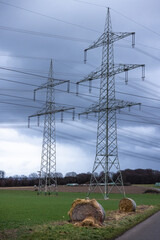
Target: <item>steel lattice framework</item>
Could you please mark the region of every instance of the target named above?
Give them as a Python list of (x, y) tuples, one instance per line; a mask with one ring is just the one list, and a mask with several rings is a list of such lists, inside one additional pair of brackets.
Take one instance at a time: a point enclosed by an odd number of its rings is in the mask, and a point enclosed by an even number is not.
[[(46, 100), (45, 107), (40, 111), (33, 115), (29, 116), (29, 124), (30, 122), (30, 118), (33, 117), (38, 117), (38, 123), (39, 121), (39, 117), (43, 115), (44, 115), (44, 124), (43, 139), (42, 148), (41, 161), (41, 165), (39, 173), (39, 184), (38, 193), (44, 192), (45, 194), (49, 194), (53, 192), (57, 194), (57, 184), (56, 163), (56, 133), (55, 118), (55, 114), (59, 112), (63, 113), (65, 111), (73, 109), (74, 108), (57, 107), (55, 101), (55, 91), (54, 87), (61, 84), (66, 83), (69, 81), (62, 80), (58, 80), (53, 78), (53, 67), (52, 60), (51, 60), (48, 79), (46, 84), (45, 84), (34, 90), (34, 100), (35, 98), (35, 94), (37, 90), (46, 89)], [(63, 120), (61, 117), (61, 121)]]
[[(85, 55), (85, 63), (86, 61), (87, 51), (98, 47), (102, 46), (102, 63), (100, 68), (96, 71), (91, 73), (86, 77), (77, 83), (77, 95), (78, 93), (78, 87), (80, 83), (88, 81), (90, 82), (95, 79), (100, 79), (100, 87), (99, 102), (98, 102), (90, 107), (84, 112), (80, 114), (88, 114), (93, 112), (98, 113), (97, 141), (96, 148), (96, 154), (92, 172), (88, 194), (88, 196), (98, 187), (102, 193), (104, 197), (104, 199), (108, 199), (109, 194), (115, 185), (121, 193), (125, 195), (122, 176), (120, 169), (120, 166), (118, 158), (117, 139), (117, 133), (116, 110), (119, 109), (129, 107), (133, 105), (137, 105), (137, 103), (123, 101), (115, 99), (115, 75), (122, 72), (125, 72), (126, 80), (126, 84), (128, 80), (128, 71), (142, 66), (142, 77), (144, 80), (144, 65), (134, 64), (114, 64), (114, 59), (113, 44), (114, 42), (126, 37), (132, 35), (132, 45), (134, 48), (135, 42), (135, 33), (116, 33), (112, 32), (112, 27), (111, 22), (110, 11), (108, 7), (104, 31), (104, 32), (97, 41), (96, 41), (84, 51)], [(112, 172), (116, 170), (117, 174), (116, 180), (112, 178)], [(97, 177), (96, 172), (101, 169), (102, 172), (101, 177)], [(90, 89), (91, 91), (91, 84)]]

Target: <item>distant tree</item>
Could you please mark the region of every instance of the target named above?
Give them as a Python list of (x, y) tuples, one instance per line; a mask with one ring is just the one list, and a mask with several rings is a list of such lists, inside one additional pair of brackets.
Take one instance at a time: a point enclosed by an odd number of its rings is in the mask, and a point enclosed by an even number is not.
[[(100, 182), (103, 183), (104, 183), (105, 179), (105, 175), (104, 171), (102, 171), (100, 172), (98, 177)], [(111, 180), (113, 177), (113, 173), (110, 173), (108, 177), (108, 182), (112, 182), (112, 180)]]
[(20, 179), (22, 178), (18, 175), (15, 175), (11, 178), (16, 179)]
[(86, 174), (88, 173), (79, 173), (81, 174), (77, 174), (77, 183), (80, 184), (88, 184), (90, 182), (91, 174), (92, 173)]
[(98, 178), (98, 175), (100, 175), (96, 172), (93, 173), (96, 178)]
[[(125, 185), (132, 184), (148, 184), (153, 183), (160, 182), (160, 171), (156, 170), (148, 169), (137, 169), (133, 170), (129, 169), (126, 169), (120, 172), (122, 172), (123, 181)], [(15, 175), (12, 177), (6, 178), (2, 178), (0, 177), (0, 186), (4, 187), (21, 186), (31, 186), (38, 185), (38, 174), (36, 173), (30, 173), (28, 177), (24, 175), (18, 176), (20, 175)], [(57, 172), (59, 173), (56, 173), (57, 177), (57, 181), (58, 185), (64, 185), (68, 183), (88, 184), (90, 181), (91, 174), (90, 172), (77, 174), (74, 172), (70, 172), (66, 173), (65, 177), (63, 177), (62, 173)], [(99, 173), (95, 173), (96, 177), (98, 177), (100, 181), (104, 182), (104, 173), (103, 171), (98, 174)], [(117, 178), (118, 174), (116, 173), (111, 173), (110, 178), (114, 180), (114, 182)], [(4, 172), (5, 171), (0, 171), (0, 172)], [(4, 175), (0, 175), (1, 176), (5, 176)]]
[(23, 179), (27, 179), (27, 176), (25, 175), (21, 175), (20, 178)]
[(29, 174), (28, 178), (31, 179), (35, 179), (39, 178), (38, 174), (36, 173), (33, 173)]
[(70, 172), (66, 173), (65, 177), (76, 177), (77, 176), (76, 172)]
[(59, 172), (57, 172), (53, 175), (56, 176), (58, 178), (63, 178), (63, 174)]
[(1, 170), (0, 171), (0, 179), (3, 179), (5, 176), (5, 172)]
[[(160, 182), (160, 173), (159, 171), (155, 171), (151, 169), (136, 169), (134, 170), (128, 169), (124, 170), (123, 169), (122, 174), (124, 183), (139, 184), (153, 184), (159, 180)], [(116, 178), (116, 173), (115, 176)]]
[(9, 177), (6, 182), (6, 187), (10, 187), (14, 186), (14, 179), (11, 177)]

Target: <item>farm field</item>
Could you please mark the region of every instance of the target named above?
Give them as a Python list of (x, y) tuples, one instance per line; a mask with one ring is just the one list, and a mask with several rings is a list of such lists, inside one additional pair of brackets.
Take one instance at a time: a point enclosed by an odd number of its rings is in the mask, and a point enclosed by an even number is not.
[(134, 184), (131, 186), (136, 186), (148, 188), (156, 188), (160, 189), (160, 187), (159, 186), (155, 186), (155, 184)]
[[(53, 195), (47, 196), (42, 195), (38, 196), (35, 191), (15, 190), (0, 190), (0, 239), (22, 239), (20, 238), (14, 238), (4, 237), (7, 232), (13, 232), (13, 229), (23, 230), (33, 228), (38, 225), (46, 227), (49, 223), (51, 233), (54, 224), (58, 232), (60, 231), (73, 232), (75, 231), (75, 227), (68, 223), (68, 212), (70, 209), (73, 201), (78, 198), (86, 198), (86, 192), (60, 192), (57, 197)], [(137, 205), (137, 206), (146, 205), (150, 205), (155, 206), (149, 214), (149, 215), (156, 211), (160, 208), (160, 194), (127, 194), (127, 197), (134, 199)], [(119, 202), (122, 197), (122, 194), (111, 194), (110, 199), (106, 201), (102, 199), (102, 195), (98, 193), (94, 193), (91, 197), (96, 199), (102, 205), (106, 212), (106, 216), (111, 211), (117, 211)], [(74, 238), (75, 234), (72, 238), (61, 238), (59, 234), (59, 238), (57, 238), (58, 234), (55, 239), (90, 239), (92, 238), (83, 238), (83, 236), (80, 238)], [(94, 229), (90, 229), (89, 237), (91, 234), (93, 239), (99, 239), (94, 237), (92, 230)], [(37, 227), (43, 236), (41, 227)], [(30, 238), (33, 239), (41, 239), (42, 236), (38, 236), (38, 238)], [(87, 230), (85, 227), (82, 232)], [(53, 239), (55, 238), (43, 238), (46, 239)], [(104, 228), (100, 231), (104, 232)], [(99, 238), (102, 239), (107, 239), (105, 238)], [(27, 237), (26, 239), (31, 239)], [(66, 225), (62, 224), (66, 223)], [(70, 232), (70, 236), (72, 235)]]
[[(59, 185), (58, 188), (58, 192), (75, 192), (82, 193), (86, 194), (88, 190), (88, 185), (69, 186), (65, 185)], [(136, 194), (143, 193), (146, 189), (147, 188), (151, 188), (154, 186), (152, 185), (144, 185), (136, 184), (138, 185), (126, 186), (124, 187), (125, 189), (126, 194), (132, 194), (132, 193)], [(20, 191), (24, 190), (29, 191), (33, 191), (35, 190), (34, 187), (3, 187), (5, 188), (1, 187), (0, 186), (0, 190), (20, 190)], [(112, 191), (112, 193), (118, 193), (120, 192), (116, 189), (118, 188), (113, 188)], [(96, 190), (97, 194), (98, 193), (100, 192), (98, 188)]]

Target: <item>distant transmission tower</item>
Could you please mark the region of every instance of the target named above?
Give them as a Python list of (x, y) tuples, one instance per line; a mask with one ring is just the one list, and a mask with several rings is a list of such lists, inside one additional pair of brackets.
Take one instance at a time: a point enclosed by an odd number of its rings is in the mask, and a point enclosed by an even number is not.
[[(57, 194), (57, 184), (56, 163), (56, 136), (55, 117), (55, 113), (61, 112), (62, 115), (64, 111), (74, 109), (72, 108), (57, 107), (55, 103), (55, 91), (54, 87), (61, 84), (66, 83), (69, 81), (62, 80), (58, 80), (53, 78), (53, 68), (52, 61), (51, 59), (49, 73), (47, 83), (34, 90), (34, 100), (35, 98), (35, 94), (37, 90), (47, 89), (46, 90), (46, 100), (45, 107), (40, 111), (33, 115), (29, 116), (28, 120), (28, 124), (30, 124), (30, 118), (33, 117), (38, 117), (38, 125), (39, 123), (39, 117), (43, 115), (44, 115), (44, 124), (43, 139), (42, 150), (41, 161), (41, 165), (39, 173), (39, 182), (38, 193), (44, 192), (46, 194), (50, 194), (53, 192)], [(61, 117), (61, 121), (63, 121), (62, 116)]]
[[(78, 93), (78, 87), (80, 83), (88, 81), (91, 83), (91, 80), (97, 79), (101, 79), (100, 83), (100, 87), (99, 102), (94, 104), (81, 114), (98, 113), (97, 141), (96, 148), (96, 154), (92, 172), (88, 194), (88, 196), (98, 187), (103, 195), (105, 200), (109, 198), (109, 194), (115, 185), (121, 193), (125, 195), (122, 176), (120, 169), (120, 166), (118, 158), (117, 139), (117, 131), (116, 114), (116, 110), (128, 107), (139, 104), (135, 103), (115, 99), (115, 75), (120, 73), (125, 72), (125, 81), (127, 84), (128, 78), (128, 71), (142, 66), (142, 79), (144, 79), (144, 65), (134, 64), (114, 64), (114, 60), (113, 43), (130, 35), (132, 35), (132, 48), (135, 44), (135, 33), (120, 32), (116, 33), (112, 31), (110, 12), (109, 8), (108, 8), (104, 31), (104, 33), (94, 43), (84, 50), (85, 56), (84, 60), (86, 63), (86, 58), (87, 50), (93, 49), (102, 46), (102, 63), (100, 68), (96, 71), (91, 73), (86, 77), (77, 83), (77, 95)], [(101, 177), (97, 177), (96, 171), (102, 170)], [(113, 171), (117, 171), (117, 178), (113, 180)], [(91, 84), (90, 89), (91, 91)]]

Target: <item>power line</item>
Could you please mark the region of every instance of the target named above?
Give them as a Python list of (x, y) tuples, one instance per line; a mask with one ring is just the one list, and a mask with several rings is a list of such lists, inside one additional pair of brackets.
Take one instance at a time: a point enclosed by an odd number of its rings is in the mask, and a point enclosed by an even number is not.
[[(2, 26), (0, 26), (1, 30), (5, 30), (17, 32), (22, 33), (32, 34), (33, 35), (47, 37), (51, 37), (63, 39), (68, 40), (84, 42), (92, 42), (89, 40), (78, 38), (68, 37), (66, 36), (56, 35), (44, 33), (27, 30), (10, 27)], [(67, 22), (63, 20), (58, 19), (50, 16), (30, 10), (11, 4), (0, 1), (0, 4), (3, 4), (11, 6), (22, 10), (27, 11), (32, 13), (37, 14), (41, 16), (56, 20), (62, 22), (76, 26), (85, 29), (100, 33), (98, 31), (88, 28), (85, 27), (80, 25)], [(144, 27), (146, 29), (160, 36), (160, 34), (152, 30), (144, 25), (141, 24), (128, 17), (113, 9), (112, 10), (114, 11), (133, 22), (139, 25)], [(141, 49), (137, 48), (134, 49), (142, 53), (159, 61), (160, 59), (156, 57), (151, 54), (146, 52)], [(74, 1), (81, 2), (93, 5), (102, 6), (100, 7), (105, 7), (107, 6), (103, 6), (96, 4), (90, 3), (78, 0), (74, 0)], [(139, 44), (153, 49), (153, 48), (154, 47), (149, 46), (139, 43)], [(154, 48), (154, 49), (158, 49), (156, 48)], [(160, 50), (159, 48), (158, 50)]]
[(136, 123), (148, 124), (160, 126), (160, 124), (151, 122), (147, 122), (139, 121), (129, 120), (125, 119), (117, 118), (118, 119), (116, 120), (129, 122)]
[(38, 85), (28, 83), (16, 81), (17, 80), (13, 80), (2, 78), (0, 78), (1, 81), (4, 81), (13, 83), (25, 85), (34, 87), (38, 87)]
[[(4, 67), (0, 67), (0, 69), (4, 70), (11, 71), (24, 74), (36, 77), (44, 78), (47, 79), (45, 78), (49, 79), (47, 78), (49, 77), (41, 75), (27, 72), (14, 69)], [(145, 98), (153, 100), (160, 101), (160, 99), (145, 97), (146, 96), (141, 96), (134, 94), (130, 94), (118, 91), (116, 91), (117, 93), (124, 94), (132, 96), (136, 96), (138, 97)], [(67, 80), (66, 81), (71, 81), (69, 82), (76, 85), (76, 83), (69, 80)], [(65, 80), (60, 79), (54, 79), (59, 81), (63, 81)], [(92, 88), (101, 89), (98, 87), (94, 87)], [(80, 85), (84, 86), (86, 86), (88, 85), (82, 84)], [(92, 97), (91, 95), (87, 95), (90, 96)], [(96, 96), (92, 96), (94, 97)]]
[[(144, 88), (140, 86), (137, 86), (136, 84), (136, 86), (131, 83), (129, 87), (131, 87), (133, 89), (137, 90), (141, 92), (143, 91), (144, 94), (145, 92), (148, 96), (148, 94), (152, 96), (153, 95), (154, 97), (159, 97), (159, 93), (157, 91), (157, 95), (155, 90), (154, 93), (154, 95), (153, 92), (151, 89), (147, 89), (147, 88), (148, 87)], [(157, 99), (155, 98), (152, 99), (152, 97), (148, 97), (151, 98), (153, 101), (153, 99)], [(158, 99), (160, 98), (156, 98)]]
[(152, 30), (152, 29), (146, 26), (145, 25), (134, 20), (129, 17), (127, 17), (127, 16), (112, 8), (110, 9), (115, 12), (128, 20), (129, 20), (134, 23), (149, 31), (153, 33), (158, 36), (160, 36), (160, 33), (157, 32)]
[[(146, 141), (145, 138), (140, 138), (138, 134), (137, 135), (136, 137), (133, 137), (134, 134), (135, 136), (135, 131), (134, 133), (130, 131), (127, 131), (127, 133), (130, 132), (131, 134), (131, 135), (127, 136), (129, 135), (122, 133), (124, 134), (120, 134), (119, 132), (118, 136), (122, 137), (120, 138), (130, 139), (134, 141), (149, 145), (152, 145), (156, 147), (159, 147), (159, 142), (158, 144), (159, 139), (158, 139), (155, 141)], [(89, 131), (93, 133), (96, 133), (96, 130), (94, 129), (90, 129), (87, 127), (88, 128), (72, 125), (74, 124), (65, 123), (64, 121), (64, 124), (71, 126), (73, 129), (73, 127), (79, 129), (81, 129), (88, 132)], [(152, 137), (148, 138), (151, 139), (151, 138)], [(132, 134), (132, 137), (131, 136)], [(76, 136), (75, 137), (76, 139)]]
[[(24, 97), (17, 96), (8, 94), (4, 94), (0, 93), (0, 96), (10, 97), (15, 98), (26, 100), (33, 101), (33, 99)], [(45, 101), (40, 100), (36, 100), (36, 102), (40, 102), (44, 103)]]
[[(120, 150), (119, 153), (124, 154), (129, 156), (143, 159), (147, 161), (150, 161), (160, 163), (159, 157), (151, 156), (139, 153), (137, 153), (130, 151), (124, 150), (126, 151)], [(87, 139), (81, 138), (79, 141), (79, 138), (78, 140), (76, 136), (66, 133), (62, 132), (58, 130), (57, 131), (57, 132), (59, 136), (63, 136), (64, 139), (65, 137), (65, 139), (73, 141), (73, 140), (79, 143), (87, 145), (93, 147), (95, 147), (95, 144), (90, 143), (92, 142), (85, 141), (85, 144), (84, 141), (85, 140)]]
[(120, 91), (116, 91), (117, 93), (122, 94), (128, 95), (131, 96), (135, 96), (141, 98), (148, 99), (149, 100), (160, 101), (160, 99), (148, 97), (142, 96), (136, 94), (126, 93)]
[[(135, 131), (132, 131), (127, 128), (126, 130), (122, 129), (120, 129), (120, 132), (124, 133), (123, 134), (123, 136), (126, 132), (129, 133), (131, 133), (129, 134), (136, 137), (136, 138), (140, 136), (142, 136), (141, 133), (138, 132), (139, 134), (135, 133)], [(146, 136), (146, 135), (145, 136), (148, 137), (151, 141), (151, 138), (154, 142), (154, 139), (156, 143), (159, 143), (159, 138), (155, 137), (156, 136), (153, 137), (149, 135)], [(147, 131), (144, 133), (147, 134), (148, 132)], [(141, 138), (143, 140), (145, 139), (143, 138), (145, 137)]]
[[(150, 57), (155, 60), (160, 61), (160, 58), (157, 57), (139, 48), (135, 47), (135, 49), (133, 50), (135, 50), (149, 57)], [(158, 48), (158, 50), (159, 50), (159, 49)]]
[[(148, 125), (152, 124), (150, 125), (160, 126), (160, 124), (149, 121), (145, 122), (147, 121), (139, 121), (127, 119), (117, 117), (117, 120), (120, 121), (129, 122), (136, 123), (140, 124), (138, 123), (144, 124), (148, 124), (146, 125), (150, 124)], [(88, 120), (93, 121), (95, 122), (96, 121), (90, 118), (87, 118)]]
[(160, 163), (160, 161), (159, 157), (144, 155), (139, 153), (135, 153), (130, 151), (125, 150), (125, 151), (120, 150), (119, 153), (122, 153), (126, 155), (136, 157), (137, 158), (138, 157), (144, 160), (149, 161)]
[(87, 43), (91, 43), (91, 40), (84, 39), (78, 38), (70, 37), (59, 35), (50, 34), (46, 33), (39, 32), (28, 30), (16, 28), (3, 26), (0, 26), (0, 30), (10, 31), (20, 33), (26, 34), (30, 34), (36, 36), (44, 37), (55, 38), (66, 40), (76, 41), (81, 42)]
[[(38, 74), (35, 74), (27, 72), (14, 69), (2, 67), (0, 67), (0, 69), (4, 70), (11, 71), (24, 74), (27, 75), (33, 76), (36, 77), (44, 78), (48, 78), (47, 76), (43, 76)], [(160, 101), (160, 99), (156, 98), (147, 97), (138, 95), (137, 94), (125, 93), (120, 91), (116, 91), (117, 93), (122, 94), (123, 94), (136, 97), (147, 99), (149, 100)], [(38, 85), (26, 83), (13, 80), (3, 79), (5, 78), (0, 78), (0, 80), (16, 83), (30, 86), (38, 87)], [(81, 94), (83, 93), (79, 94), (79, 95), (91, 97), (95, 98), (95, 97), (99, 98), (95, 95), (87, 94)], [(76, 85), (76, 83), (71, 81), (69, 82)], [(99, 87), (97, 87), (93, 86), (93, 88), (99, 89)], [(86, 86), (88, 85), (82, 84), (80, 85), (85, 86)], [(71, 92), (72, 94), (76, 94), (77, 93)], [(64, 91), (62, 90), (56, 90), (59, 91)], [(58, 80), (60, 81), (60, 79), (55, 79)], [(63, 81), (62, 79), (61, 81)], [(147, 106), (146, 104), (145, 106)]]
[[(87, 94), (79, 93), (79, 95), (77, 96), (76, 92), (69, 91), (70, 94), (74, 95), (80, 98), (82, 98), (88, 101), (94, 102), (96, 102), (90, 99), (86, 98), (86, 96), (89, 97), (97, 98), (99, 97)], [(6, 79), (2, 78), (0, 78), (0, 80), (9, 82), (19, 84), (30, 86), (35, 87), (39, 87), (39, 85), (31, 84), (17, 81), (13, 80)], [(66, 91), (64, 90), (59, 89), (54, 89), (58, 92), (61, 92), (66, 93)]]
[[(26, 100), (33, 101), (33, 99), (24, 97), (17, 96), (8, 94), (4, 94), (0, 93), (0, 96), (10, 97), (15, 98)], [(73, 107), (80, 108), (84, 109), (84, 107), (71, 104), (64, 104), (63, 102), (63, 104), (56, 102), (55, 103), (55, 104), (60, 105)], [(36, 99), (36, 102), (46, 103), (44, 102), (46, 101), (42, 100)]]
[(157, 147), (159, 148), (159, 144), (155, 141), (156, 142), (148, 141), (148, 142), (143, 139), (139, 138), (134, 138), (126, 135), (118, 134), (119, 137), (117, 138), (122, 139), (120, 138), (125, 139), (126, 139), (126, 142), (129, 143), (128, 140), (135, 141), (133, 142), (140, 143), (144, 146), (145, 145)]
[[(155, 48), (157, 47), (147, 45), (140, 42), (136, 41), (136, 45), (139, 45), (145, 47), (145, 48), (149, 48), (155, 50), (159, 50), (160, 52), (160, 48)], [(120, 47), (129, 48), (130, 50), (130, 46), (126, 45), (118, 44), (114, 45), (117, 47)], [(135, 46), (133, 50), (135, 49), (138, 50), (136, 46)], [(124, 40), (123, 41), (128, 42), (130, 41), (126, 40), (122, 39)], [(151, 56), (153, 56), (152, 54)]]
[(50, 16), (44, 14), (36, 11), (31, 10), (15, 5), (1, 1), (0, 0), (0, 4), (7, 5), (11, 7), (13, 7), (27, 12), (41, 16), (52, 20), (61, 22), (66, 24), (71, 25), (75, 27), (81, 28), (82, 29), (91, 31), (95, 32), (100, 33), (100, 32), (90, 28), (77, 24), (73, 23), (63, 20)]
[(39, 107), (27, 105), (10, 102), (1, 101), (0, 99), (0, 104), (5, 104), (18, 106), (23, 107), (32, 108), (41, 109)]
[[(1, 96), (9, 97), (21, 99), (26, 100), (33, 101), (33, 99), (24, 97), (22, 97), (15, 95), (17, 96), (9, 94), (4, 94), (0, 93)], [(77, 108), (84, 108), (84, 107), (71, 104), (62, 104), (68, 106), (72, 106), (73, 108), (73, 106)], [(149, 107), (153, 108), (160, 109), (159, 107), (149, 106), (143, 104), (143, 106)], [(40, 102), (43, 103), (46, 101), (36, 99), (36, 102)], [(134, 114), (126, 114), (128, 115), (132, 115), (133, 117), (133, 115)], [(160, 118), (154, 118), (158, 120)], [(135, 116), (139, 116), (140, 115), (134, 115)], [(62, 103), (58, 103), (56, 104), (60, 104)], [(140, 116), (142, 117), (143, 117), (145, 116)], [(16, 82), (17, 84), (17, 81)]]
[[(121, 118), (117, 118), (117, 120), (121, 121), (125, 121), (135, 123), (137, 123), (150, 124), (159, 126), (160, 124), (149, 121), (145, 122), (147, 121), (143, 122), (145, 121), (139, 121), (129, 120)], [(0, 101), (0, 104), (5, 104), (19, 106), (21, 107), (34, 108), (40, 109), (40, 107), (39, 107), (28, 105), (19, 104), (10, 102)], [(66, 104), (62, 104), (65, 105), (69, 106), (73, 106), (75, 105)], [(77, 106), (78, 108), (82, 108), (83, 107)], [(77, 115), (79, 114), (74, 113)], [(91, 120), (93, 119), (88, 119)]]
[[(14, 69), (3, 67), (1, 65), (0, 69), (3, 70), (14, 72), (23, 74), (32, 76), (41, 78), (48, 79), (48, 76), (44, 76), (37, 74), (27, 72)], [(63, 81), (65, 80), (57, 79), (54, 78), (54, 80)]]
[[(75, 141), (81, 144), (84, 144), (92, 147), (96, 147), (94, 146), (96, 145), (90, 142), (86, 141), (86, 138), (84, 138), (80, 137), (80, 139), (78, 138), (77, 140), (77, 136), (76, 136), (72, 134), (65, 133), (58, 130), (57, 131), (57, 135), (66, 139), (70, 141), (74, 141), (75, 143)], [(129, 156), (143, 159), (147, 161), (157, 162), (160, 163), (159, 157), (146, 155), (146, 154), (137, 153), (130, 151), (126, 151), (120, 150), (119, 153), (124, 154)], [(34, 130), (36, 129), (31, 128)]]
[(158, 120), (159, 122), (159, 117), (155, 118), (146, 116), (148, 117), (147, 118), (144, 116), (135, 114), (127, 113), (126, 114), (123, 110), (123, 114), (128, 116), (139, 117), (137, 118), (142, 118), (148, 122), (150, 121), (150, 119), (154, 120)]
[(9, 55), (2, 53), (4, 54), (0, 54), (0, 56), (10, 57), (21, 58), (28, 59), (32, 59), (38, 61), (36, 60), (40, 60), (51, 61), (49, 60), (54, 59), (54, 61), (61, 62), (67, 62), (81, 64), (85, 65), (84, 64), (82, 61), (73, 60), (65, 59), (57, 59), (53, 57), (45, 57), (39, 56), (41, 57), (31, 56), (19, 55), (15, 55), (11, 54), (13, 55)]
[[(145, 25), (136, 21), (133, 19), (127, 16), (112, 8), (110, 8), (112, 11), (118, 14), (124, 18), (131, 21), (132, 22), (151, 32), (157, 35), (158, 36), (160, 36), (160, 33), (157, 32)], [(80, 0), (74, 0), (72, 1), (79, 2), (86, 4), (93, 5), (99, 7), (107, 8), (107, 6), (105, 5), (96, 4)]]
[[(134, 50), (136, 50), (136, 51), (141, 53), (142, 54), (147, 56), (155, 60), (160, 61), (160, 58), (157, 57), (152, 54), (147, 52), (147, 51), (142, 50), (141, 48), (135, 47), (134, 46)], [(155, 50), (160, 50), (159, 48), (154, 48), (150, 46), (138, 43), (138, 45), (140, 45), (144, 47), (151, 48)], [(125, 45), (114, 45), (117, 47), (121, 47), (130, 49), (130, 47)], [(123, 41), (128, 42), (128, 40), (124, 40), (123, 38)], [(137, 41), (136, 44), (137, 46)]]
[(79, 0), (73, 0), (73, 1), (82, 3), (91, 5), (104, 8), (107, 8), (107, 6), (93, 3), (88, 2)]
[[(23, 97), (17, 96), (6, 94), (0, 94), (2, 96), (10, 97), (26, 100), (33, 101), (33, 99)], [(140, 117), (144, 119), (145, 118), (146, 118), (145, 116), (143, 116), (135, 114), (127, 113), (123, 112), (121, 113), (129, 116)], [(61, 105), (73, 107), (80, 108), (84, 109), (84, 107), (71, 104), (63, 104)], [(10, 102), (8, 102), (0, 101), (0, 103), (11, 104), (16, 105), (30, 107), (27, 105), (28, 106), (19, 104), (14, 104)], [(159, 118), (147, 117), (147, 118), (146, 121), (148, 121), (144, 123), (151, 123), (149, 121), (149, 119), (155, 120), (159, 120)], [(39, 102), (44, 103), (45, 101), (40, 100), (36, 100)], [(33, 108), (39, 108), (37, 107), (29, 106)], [(156, 123), (154, 123), (157, 125), (160, 125)], [(58, 104), (62, 104), (60, 103), (55, 103)], [(118, 120), (122, 120), (124, 119), (120, 119)], [(131, 120), (126, 120), (129, 121)], [(141, 122), (143, 123), (145, 122)]]
[[(6, 79), (4, 78), (0, 78), (0, 80), (9, 82), (19, 84), (35, 87), (37, 87), (39, 86), (35, 84), (25, 83), (26, 82), (21, 82), (13, 80)], [(160, 99), (148, 97), (142, 96), (135, 94), (126, 93), (118, 91), (115, 92), (125, 95), (134, 96), (141, 98), (147, 99), (149, 100), (160, 101)], [(79, 97), (84, 96), (96, 98), (99, 98), (95, 95), (81, 93), (79, 93)], [(141, 105), (147, 107), (151, 108), (160, 109), (159, 107), (146, 105), (147, 104), (143, 104)], [(66, 91), (65, 90), (55, 89), (57, 91), (66, 93)], [(77, 93), (73, 92), (70, 91), (71, 94), (76, 95), (76, 94)], [(77, 83), (71, 82), (72, 84), (76, 84)], [(92, 100), (89, 99), (85, 99), (90, 101)], [(86, 85), (82, 84), (84, 85), (82, 86), (88, 86)], [(96, 87), (94, 87), (98, 89), (100, 88)], [(42, 77), (44, 77), (43, 75)]]

